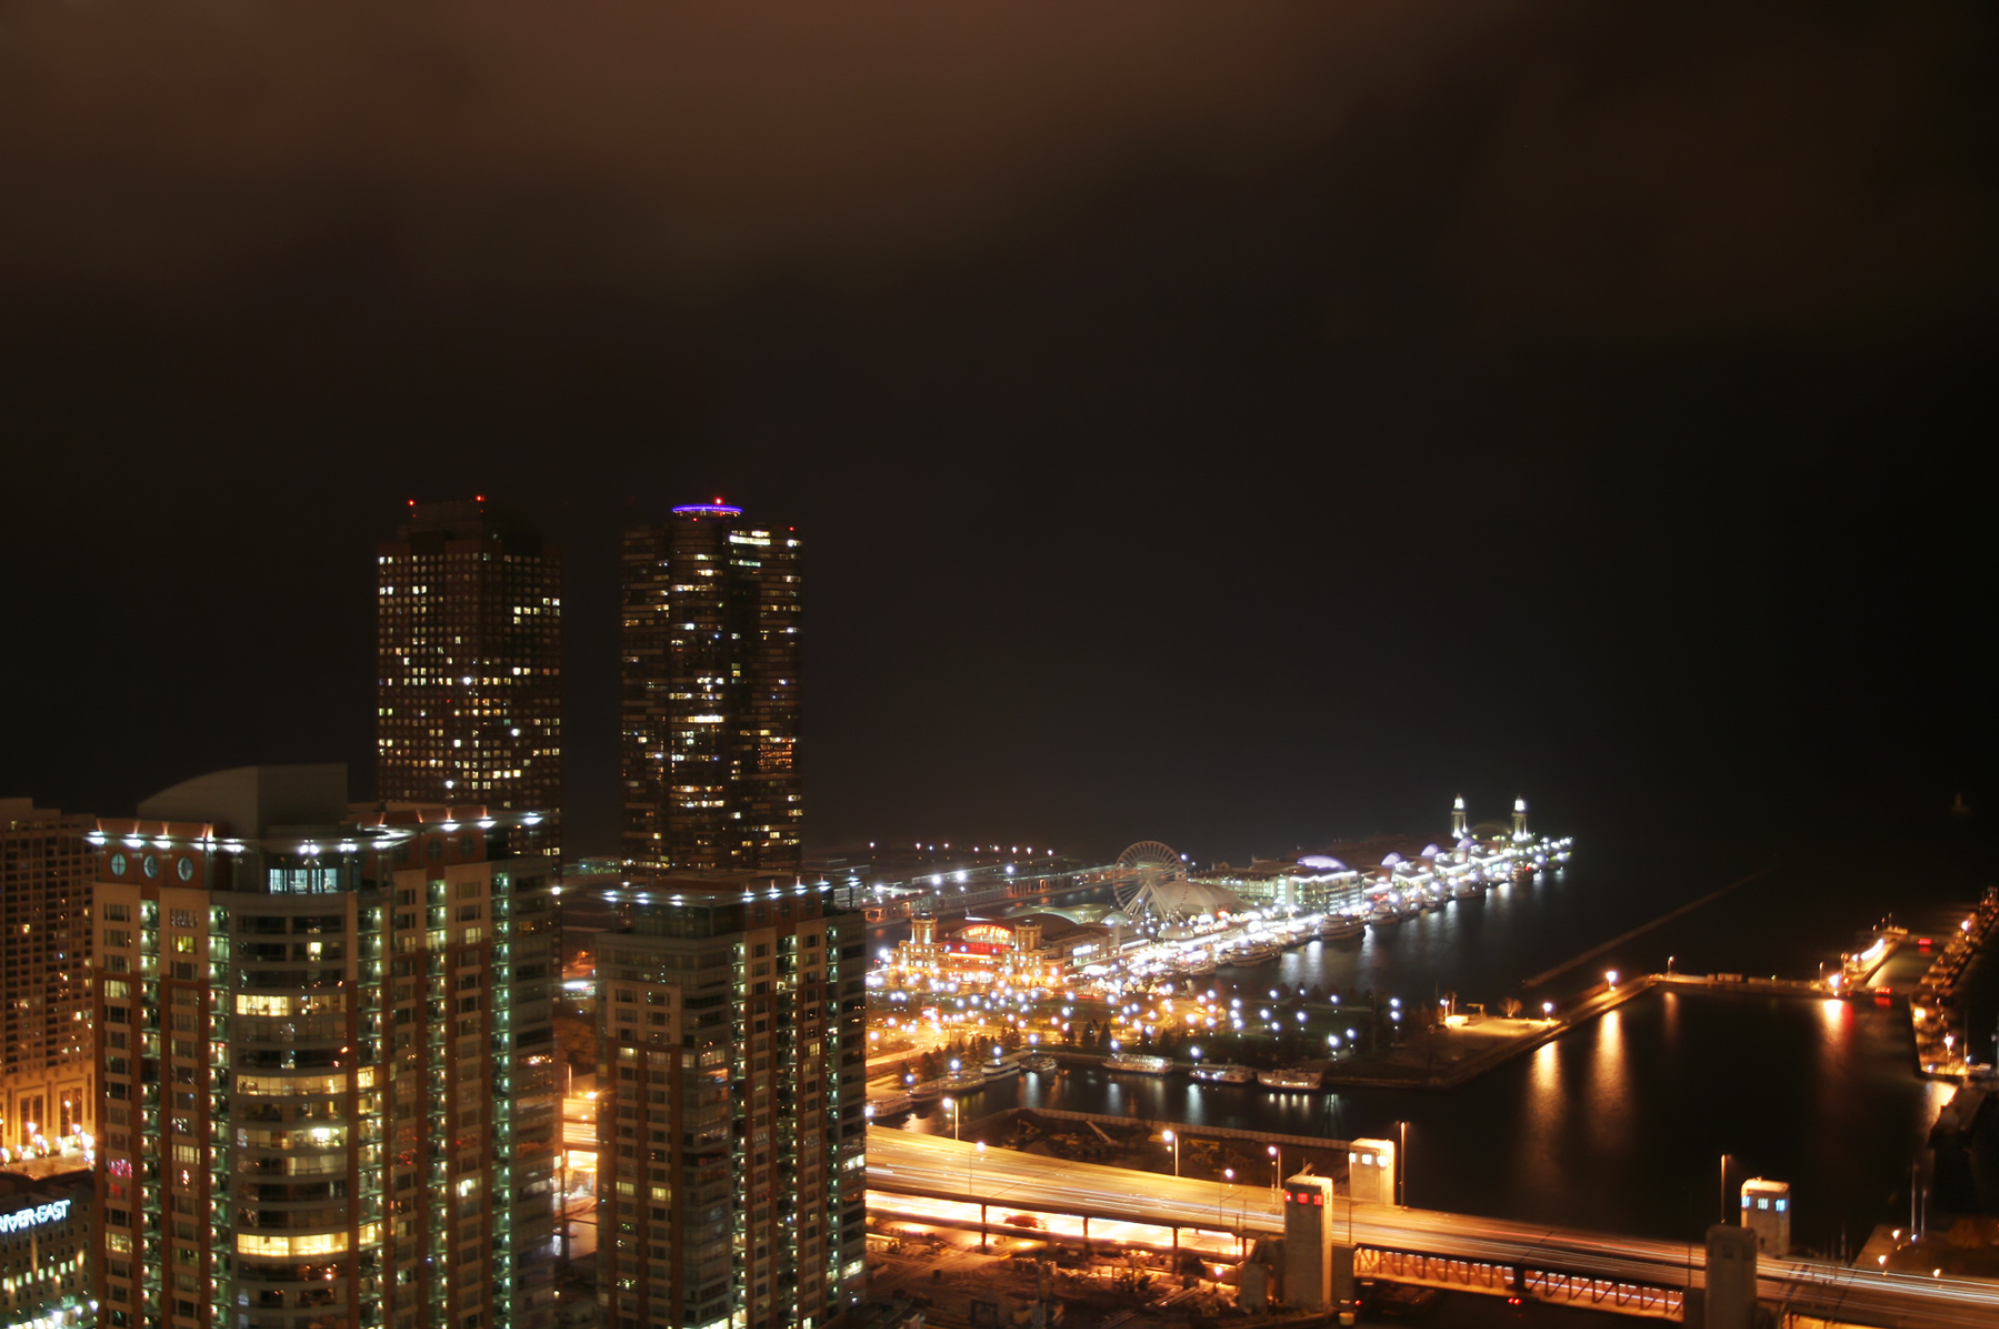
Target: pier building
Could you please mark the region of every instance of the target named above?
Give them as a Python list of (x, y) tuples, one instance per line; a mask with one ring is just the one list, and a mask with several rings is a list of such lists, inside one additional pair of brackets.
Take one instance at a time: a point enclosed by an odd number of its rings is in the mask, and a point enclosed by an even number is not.
[(1321, 914), (1390, 919), (1445, 900), (1476, 894), (1489, 886), (1566, 860), (1572, 844), (1568, 839), (1535, 838), (1528, 830), (1525, 799), (1515, 799), (1511, 828), (1493, 821), (1469, 825), (1465, 800), (1460, 796), (1453, 801), (1450, 839), (1440, 843), (1409, 835), (1383, 835), (1338, 842), (1287, 858), (1256, 859), (1246, 868), (1222, 862), (1190, 879), (1196, 883), (1232, 892), (1248, 905), (1282, 913)]
[(1004, 918), (966, 917), (942, 920), (927, 916), (912, 917), (909, 938), (899, 943), (889, 962), (905, 984), (926, 980), (1031, 989), (1055, 985), (1087, 964), (1104, 961), (1116, 951), (1116, 933), (1110, 926), (1073, 921), (1051, 912)]

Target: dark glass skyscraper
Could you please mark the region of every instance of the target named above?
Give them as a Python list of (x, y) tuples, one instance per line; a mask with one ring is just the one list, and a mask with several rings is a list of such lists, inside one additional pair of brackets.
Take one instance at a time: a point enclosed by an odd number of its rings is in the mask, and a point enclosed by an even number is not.
[(802, 807), (798, 753), (800, 610), (799, 540), (792, 529), (757, 523), (721, 502), (677, 507), (668, 522), (627, 532), (623, 544), (623, 715), (624, 851), (633, 863), (664, 868), (796, 872), (801, 866)]
[[(554, 811), (561, 803), (561, 557), (530, 530), (488, 514), (483, 501), (413, 505), (397, 541), (378, 548), (378, 641), (377, 796), (392, 803), (478, 803), (500, 811)], [(551, 822), (539, 851), (559, 855), (558, 822)]]

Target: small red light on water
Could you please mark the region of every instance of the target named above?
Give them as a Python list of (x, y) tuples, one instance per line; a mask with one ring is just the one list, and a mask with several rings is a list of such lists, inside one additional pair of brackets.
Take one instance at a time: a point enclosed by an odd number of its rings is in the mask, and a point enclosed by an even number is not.
[(1929, 948), (1932, 944), (1932, 939), (1927, 937), (1919, 939), (1919, 948)]
[(475, 501), (480, 502), (484, 502), (483, 495), (475, 495)]

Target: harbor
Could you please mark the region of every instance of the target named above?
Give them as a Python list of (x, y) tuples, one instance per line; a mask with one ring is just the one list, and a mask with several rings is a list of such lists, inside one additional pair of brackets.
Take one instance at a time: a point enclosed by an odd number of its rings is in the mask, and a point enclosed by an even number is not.
[[(1672, 873), (1673, 859), (1634, 859), (1616, 847), (1525, 877), (1339, 944), (1314, 939), (1253, 967), (1222, 970), (1209, 980), (1223, 1009), (1242, 999), (1248, 1043), (1264, 1006), (1294, 1025), (1300, 997), (1339, 995), (1343, 1011), (1402, 1009), (1411, 1032), (1370, 1067), (1364, 1048), (1334, 1057), (1256, 1058), (1198, 1041), (1182, 1047), (1166, 1075), (1106, 1072), (1109, 1048), (1051, 1047), (1058, 1072), (1020, 1075), (959, 1099), (956, 1123), (970, 1140), (984, 1118), (1019, 1106), (1100, 1113), (1164, 1123), (1335, 1138), (1382, 1134), (1407, 1121), (1415, 1202), (1541, 1222), (1578, 1214), (1605, 1229), (1681, 1236), (1713, 1218), (1713, 1163), (1721, 1153), (1799, 1187), (1801, 1241), (1828, 1250), (1856, 1246), (1898, 1203), (1908, 1213), (1910, 1159), (1921, 1158), (1955, 1083), (1919, 1078), (1908, 1000), (1968, 910), (1950, 905), (1952, 877), (1921, 892), (1886, 892), (1902, 856), (1847, 844), (1787, 856), (1765, 871), (1752, 861), (1683, 893), (1699, 901), (1751, 870), (1763, 873), (1727, 896), (1729, 927), (1696, 909), (1665, 921), (1600, 908), (1629, 892), (1634, 872)], [(1992, 1186), (1976, 1157), (1962, 1174), (1920, 1178), (1925, 1195), (1940, 1187), (1955, 1209), (1973, 1208)], [(1959, 1027), (1987, 1026), (1990, 966), (1963, 965)], [(1320, 1089), (1276, 1089), (1258, 1082), (1260, 1071), (1322, 1061)], [(900, 1130), (951, 1132), (953, 1113), (933, 1104), (890, 1120)], [(1714, 1093), (1753, 1094), (1758, 1109), (1720, 1121), (1707, 1105)], [(1638, 935), (1607, 952), (1573, 921), (1585, 917), (1599, 937)], [(1896, 918), (1855, 935), (1852, 920), (1876, 919), (1892, 899)], [(1414, 1033), (1423, 1010), (1465, 1018)], [(1524, 1002), (1513, 1029), (1501, 1009), (1508, 995)], [(1980, 1140), (1999, 1116), (1987, 1105), (1977, 1121)], [(1522, 980), (1554, 970), (1559, 977), (1531, 991)], [(968, 1021), (943, 1024), (946, 1039), (972, 1028)]]

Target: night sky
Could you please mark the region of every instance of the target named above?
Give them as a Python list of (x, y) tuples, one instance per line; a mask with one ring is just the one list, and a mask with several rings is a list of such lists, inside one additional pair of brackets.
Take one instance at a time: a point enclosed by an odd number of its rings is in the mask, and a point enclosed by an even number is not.
[(1988, 5), (1331, 5), (63, 6), (4, 2), (0, 10), (0, 543), (6, 569), (0, 793), (114, 816), (168, 783), (237, 763), (344, 759), (372, 783), (373, 553), (408, 501), (483, 495), (533, 515), (565, 550), (568, 846), (603, 853), (617, 840), (617, 535), (626, 524), (719, 494), (807, 539), (807, 839), (981, 838), (1110, 853), (1140, 837), (1233, 861), (1368, 830), (1441, 830), (1451, 794), (1490, 816), (1524, 792), (1549, 831), (1783, 834), (1999, 795), (1993, 776), (1992, 334), (1999, 283), (1999, 23)]

